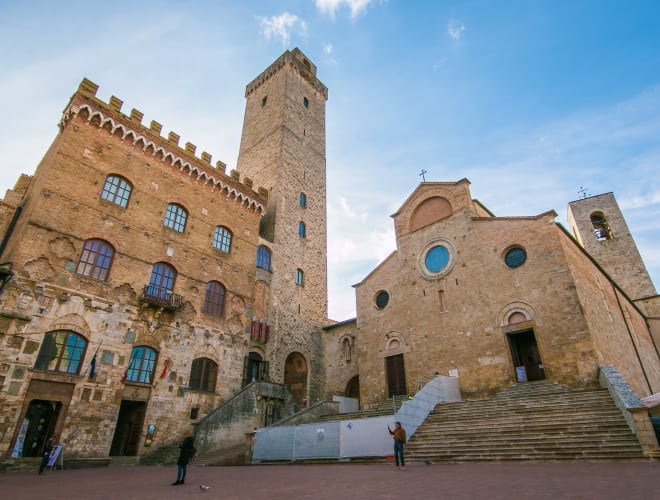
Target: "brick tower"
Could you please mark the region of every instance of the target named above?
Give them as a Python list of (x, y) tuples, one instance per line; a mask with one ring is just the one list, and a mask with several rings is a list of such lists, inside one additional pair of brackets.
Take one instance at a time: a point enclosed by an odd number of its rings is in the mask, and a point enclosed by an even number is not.
[(270, 339), (261, 347), (270, 365), (270, 379), (287, 385), (302, 407), (320, 398), (322, 380), (320, 330), (327, 322), (327, 241), (326, 218), (325, 104), (328, 90), (316, 77), (316, 68), (298, 48), (286, 52), (246, 87), (246, 104), (237, 171), (269, 190), (268, 209), (260, 224), (261, 250), (265, 248), (271, 254), (270, 265), (258, 264), (257, 279), (268, 295), (268, 321), (270, 325)]
[(613, 193), (607, 193), (570, 202), (568, 208), (568, 224), (573, 235), (585, 249), (633, 300), (653, 296), (656, 292), (646, 268)]

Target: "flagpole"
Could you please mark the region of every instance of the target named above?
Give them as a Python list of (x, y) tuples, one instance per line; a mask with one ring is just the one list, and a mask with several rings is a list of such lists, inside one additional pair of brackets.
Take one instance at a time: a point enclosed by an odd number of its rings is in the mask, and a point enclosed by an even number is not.
[(91, 366), (95, 359), (101, 346), (103, 345), (103, 341), (101, 341), (97, 347), (97, 348), (92, 359), (89, 364), (85, 369), (85, 370), (82, 375), (84, 376), (88, 373), (87, 372)]

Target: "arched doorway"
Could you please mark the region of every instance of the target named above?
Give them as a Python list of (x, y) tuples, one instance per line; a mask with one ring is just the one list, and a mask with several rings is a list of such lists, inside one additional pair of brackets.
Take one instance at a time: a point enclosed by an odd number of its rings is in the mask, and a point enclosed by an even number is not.
[(30, 402), (25, 415), (25, 422), (27, 422), (27, 427), (25, 433), (21, 436), (19, 432), (18, 440), (23, 442), (17, 443), (20, 450), (20, 457), (33, 457), (40, 456), (46, 441), (53, 433), (62, 404), (60, 402), (34, 399)]
[(345, 393), (345, 397), (359, 399), (359, 375), (356, 375), (350, 379), (346, 386)]
[(289, 389), (294, 399), (297, 401), (301, 408), (307, 407), (307, 381), (308, 371), (306, 359), (300, 352), (293, 352), (286, 358), (284, 370), (284, 383)]
[(261, 380), (268, 380), (268, 369), (269, 365), (268, 361), (265, 361), (260, 353), (252, 351), (245, 358), (244, 364), (243, 387), (254, 381)]

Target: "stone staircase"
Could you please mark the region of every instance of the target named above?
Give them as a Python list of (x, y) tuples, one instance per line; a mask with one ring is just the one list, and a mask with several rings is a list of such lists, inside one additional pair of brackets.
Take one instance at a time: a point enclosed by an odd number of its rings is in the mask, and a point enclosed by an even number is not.
[(571, 391), (561, 386), (544, 381), (519, 384), (489, 399), (437, 405), (406, 446), (406, 459), (413, 462), (467, 462), (613, 460), (647, 460), (637, 439), (628, 426), (620, 410), (616, 407), (607, 390), (601, 389)]
[(366, 409), (356, 412), (325, 415), (317, 418), (316, 421), (322, 422), (342, 420), (353, 420), (361, 418), (375, 417), (379, 416), (394, 415), (399, 409), (404, 401), (409, 398), (406, 396), (396, 396), (390, 399), (381, 401), (373, 405)]
[(246, 443), (241, 443), (233, 446), (214, 450), (206, 454), (196, 457), (193, 463), (198, 466), (216, 466), (239, 465), (245, 465)]

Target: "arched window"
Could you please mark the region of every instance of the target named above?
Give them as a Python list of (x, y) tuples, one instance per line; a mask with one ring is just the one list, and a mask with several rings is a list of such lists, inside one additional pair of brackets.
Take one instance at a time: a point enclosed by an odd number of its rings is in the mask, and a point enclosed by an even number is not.
[(35, 369), (63, 372), (71, 374), (75, 374), (79, 373), (81, 363), (87, 346), (87, 342), (82, 336), (70, 331), (54, 331), (46, 334), (35, 364)]
[(132, 186), (127, 180), (120, 176), (110, 175), (106, 179), (101, 195), (101, 198), (124, 208), (126, 208), (132, 191)]
[(267, 247), (263, 246), (258, 246), (256, 267), (270, 271), (270, 265), (271, 255), (270, 251)]
[(299, 235), (301, 238), (305, 238), (306, 236), (306, 227), (304, 222), (300, 221), (299, 224)]
[(612, 238), (611, 231), (609, 225), (605, 216), (602, 212), (594, 212), (590, 217), (591, 222), (596, 236), (598, 241), (604, 241)]
[(151, 348), (146, 346), (133, 347), (129, 364), (129, 365), (125, 373), (123, 381), (138, 383), (149, 384), (153, 381), (153, 375), (156, 364), (157, 352)]
[(170, 203), (167, 208), (164, 220), (164, 225), (178, 232), (184, 233), (187, 219), (187, 213), (185, 209), (181, 206), (177, 204)]
[(229, 253), (231, 248), (232, 237), (232, 233), (227, 228), (222, 226), (217, 226), (214, 233), (213, 247), (225, 253)]
[(164, 300), (169, 300), (172, 293), (174, 284), (176, 277), (176, 272), (173, 267), (166, 263), (160, 262), (153, 265), (149, 285), (146, 292), (148, 296)]
[(302, 208), (306, 208), (306, 194), (302, 192), (300, 194), (299, 201), (300, 205)]
[(193, 361), (190, 374), (189, 387), (193, 390), (208, 392), (214, 392), (216, 385), (218, 365), (213, 360), (206, 358), (198, 358)]
[(103, 240), (95, 239), (90, 239), (85, 242), (76, 271), (78, 274), (102, 281), (106, 280), (113, 260), (114, 252), (112, 246)]
[(206, 288), (205, 299), (203, 307), (203, 312), (213, 315), (221, 316), (223, 313), (226, 288), (222, 284), (216, 281), (207, 282)]
[(301, 269), (297, 269), (295, 279), (296, 285), (300, 286), (304, 286), (304, 274), (302, 270)]

